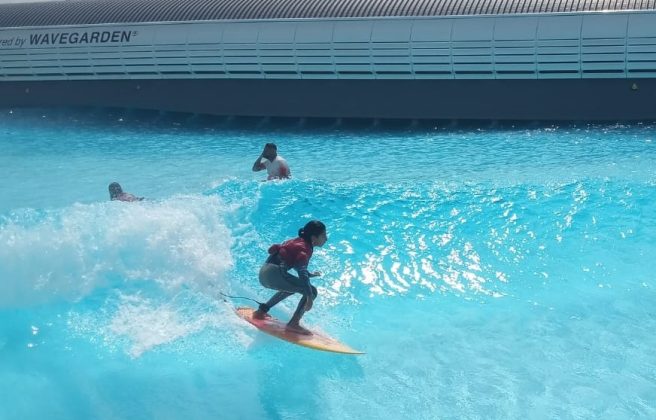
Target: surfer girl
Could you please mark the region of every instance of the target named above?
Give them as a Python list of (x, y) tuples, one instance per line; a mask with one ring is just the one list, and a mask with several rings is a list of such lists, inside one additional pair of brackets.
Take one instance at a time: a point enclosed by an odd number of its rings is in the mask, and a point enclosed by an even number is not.
[[(322, 247), (327, 240), (326, 227), (321, 221), (312, 220), (299, 230), (297, 238), (287, 240), (281, 244), (273, 244), (268, 251), (269, 255), (259, 272), (259, 280), (264, 287), (278, 291), (268, 302), (259, 305), (259, 309), (252, 314), (255, 319), (265, 319), (269, 310), (280, 302), (293, 294), (298, 293), (302, 296), (294, 313), (287, 325), (287, 329), (300, 334), (311, 335), (312, 333), (300, 325), (300, 320), (306, 311), (310, 310), (317, 295), (317, 289), (310, 284), (310, 277), (321, 276), (321, 272), (308, 272), (308, 266), (314, 247)], [(298, 273), (298, 277), (288, 272), (292, 268)]]

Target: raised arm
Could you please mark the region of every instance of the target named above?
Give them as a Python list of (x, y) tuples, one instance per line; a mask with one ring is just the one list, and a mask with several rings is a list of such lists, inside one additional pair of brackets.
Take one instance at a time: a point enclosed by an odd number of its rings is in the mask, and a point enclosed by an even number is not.
[(252, 169), (253, 172), (255, 172), (263, 170), (266, 168), (264, 164), (262, 162), (263, 156), (261, 153), (260, 155), (254, 163)]

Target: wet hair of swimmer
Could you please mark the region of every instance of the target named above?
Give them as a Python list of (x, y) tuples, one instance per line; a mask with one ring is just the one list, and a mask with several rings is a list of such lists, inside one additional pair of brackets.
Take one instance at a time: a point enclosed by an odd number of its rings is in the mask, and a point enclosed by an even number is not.
[(277, 147), (276, 144), (272, 143), (266, 143), (265, 146), (265, 148), (270, 148), (277, 151)]
[(311, 237), (320, 235), (326, 231), (326, 226), (321, 221), (313, 220), (308, 222), (305, 226), (298, 231), (298, 236), (311, 243)]
[(109, 185), (108, 190), (109, 188), (110, 197), (114, 197), (122, 193), (123, 193), (122, 188), (119, 183), (115, 182), (113, 182)]

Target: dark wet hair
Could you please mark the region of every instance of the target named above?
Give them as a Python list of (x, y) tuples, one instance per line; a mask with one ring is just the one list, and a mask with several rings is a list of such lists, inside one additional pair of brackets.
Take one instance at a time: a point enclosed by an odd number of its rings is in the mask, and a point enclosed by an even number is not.
[(265, 146), (265, 148), (274, 148), (272, 149), (277, 150), (277, 148), (276, 144), (272, 143), (266, 143)]
[(303, 228), (299, 229), (298, 236), (309, 242), (312, 236), (318, 236), (326, 231), (326, 226), (320, 221), (316, 220), (312, 220), (306, 224)]
[(110, 195), (110, 198), (112, 198), (123, 192), (121, 187), (119, 183), (115, 182), (111, 182), (108, 187)]

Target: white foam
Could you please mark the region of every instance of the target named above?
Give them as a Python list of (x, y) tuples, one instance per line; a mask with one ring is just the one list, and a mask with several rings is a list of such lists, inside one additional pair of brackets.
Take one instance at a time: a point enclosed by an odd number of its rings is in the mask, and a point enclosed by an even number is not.
[(103, 286), (112, 283), (139, 280), (154, 281), (167, 290), (185, 286), (203, 289), (222, 281), (225, 273), (233, 264), (230, 250), (233, 239), (223, 220), (225, 209), (218, 197), (190, 196), (177, 196), (166, 200), (136, 203), (107, 202), (94, 204), (76, 204), (63, 209), (51, 210), (41, 214), (28, 210), (0, 222), (0, 276), (3, 280), (0, 293), (0, 307), (38, 304), (58, 299), (76, 300)]
[[(108, 298), (100, 307), (71, 311), (67, 317), (68, 330), (74, 335), (98, 344), (110, 351), (123, 352), (133, 358), (137, 358), (150, 351), (161, 348), (168, 352), (179, 352), (185, 354), (192, 352), (207, 352), (230, 351), (235, 348), (245, 348), (253, 341), (252, 336), (248, 336), (244, 323), (234, 314), (232, 306), (223, 304), (219, 301), (195, 292), (187, 291), (174, 296), (152, 298), (144, 297), (142, 293), (118, 293)], [(201, 345), (203, 339), (196, 337), (191, 342), (183, 339), (195, 334), (206, 334), (206, 345)]]
[[(167, 303), (154, 303), (146, 299), (141, 299), (136, 296), (129, 296), (124, 299), (119, 308), (109, 323), (108, 332), (120, 338), (126, 338), (130, 344), (129, 354), (133, 357), (139, 357), (142, 353), (154, 347), (171, 342), (177, 339), (199, 331), (213, 322), (207, 315), (194, 318), (185, 318), (174, 305)], [(105, 340), (109, 340), (108, 335)]]

